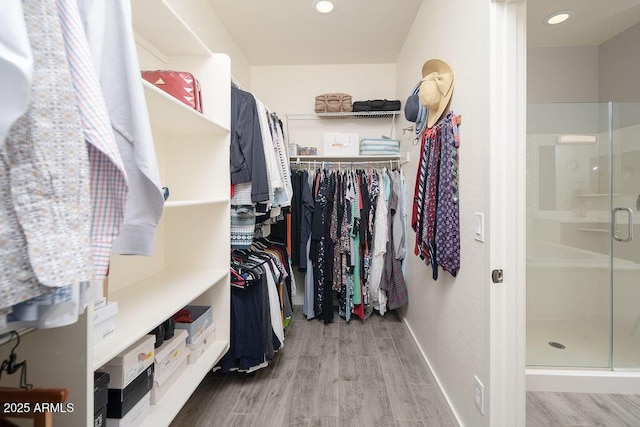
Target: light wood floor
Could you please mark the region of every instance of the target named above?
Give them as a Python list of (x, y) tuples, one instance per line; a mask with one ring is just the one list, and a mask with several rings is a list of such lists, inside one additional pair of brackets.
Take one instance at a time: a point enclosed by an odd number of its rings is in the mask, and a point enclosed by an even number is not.
[[(288, 330), (284, 348), (277, 355), (273, 364), (251, 376), (239, 374), (208, 374), (173, 422), (170, 427), (227, 427), (336, 426), (451, 427), (457, 425), (414, 341), (406, 327), (392, 311), (384, 316), (375, 315), (363, 322), (355, 319), (348, 324), (336, 315), (334, 323), (326, 325), (316, 320), (307, 321), (303, 317), (300, 308), (296, 307), (293, 320)], [(541, 392), (527, 392), (527, 427), (566, 427), (573, 426), (640, 427), (640, 395), (609, 395)]]
[(252, 426), (269, 427), (292, 426), (342, 426), (445, 427), (457, 425), (427, 366), (407, 328), (392, 311), (383, 317), (375, 314), (364, 322), (354, 318), (349, 324), (336, 315), (334, 323), (326, 325), (317, 320), (305, 320), (299, 307), (295, 308), (294, 318), (288, 330), (284, 348), (276, 355), (275, 363), (251, 376), (239, 374), (208, 374), (171, 425), (172, 427), (227, 426)]
[(575, 426), (636, 427), (640, 426), (640, 395), (591, 394), (577, 393), (532, 392), (527, 392), (527, 427), (566, 426)]

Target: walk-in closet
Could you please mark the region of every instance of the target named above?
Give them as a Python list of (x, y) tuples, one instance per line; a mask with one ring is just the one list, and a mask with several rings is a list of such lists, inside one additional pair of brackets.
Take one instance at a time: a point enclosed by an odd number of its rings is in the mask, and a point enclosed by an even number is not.
[[(633, 283), (634, 156), (629, 144), (620, 146), (615, 139), (632, 135), (635, 86), (616, 83), (640, 72), (631, 36), (637, 32), (640, 0), (603, 7), (560, 0), (88, 0), (5, 0), (0, 18), (0, 382), (0, 426), (128, 427), (187, 426), (435, 426), (640, 425), (637, 363), (628, 351), (623, 372), (617, 369), (621, 343), (636, 343), (637, 313), (631, 287), (617, 294), (616, 277)], [(611, 339), (600, 350), (599, 371), (558, 372), (574, 341), (553, 337), (552, 319), (573, 326), (578, 305), (598, 318)], [(607, 270), (602, 239), (610, 233), (629, 261)], [(590, 87), (574, 100), (584, 114), (576, 115), (555, 102)], [(602, 253), (592, 263), (583, 250), (565, 250), (577, 239)], [(536, 348), (557, 371), (532, 366), (529, 350)], [(575, 252), (585, 266), (580, 275), (566, 275), (556, 257), (576, 268)], [(549, 275), (543, 299), (527, 284)], [(592, 286), (609, 271), (612, 287)], [(613, 226), (605, 230), (595, 222), (611, 214)], [(592, 158), (565, 157), (581, 149)], [(527, 240), (532, 233), (545, 241), (542, 246)], [(583, 293), (562, 294), (569, 284)], [(608, 170), (623, 181), (605, 181)], [(527, 106), (527, 98), (545, 103)]]
[[(478, 283), (486, 274), (489, 246), (474, 237), (479, 226), (474, 213), (489, 213), (486, 165), (488, 160), (489, 2), (403, 0), (401, 5), (380, 0), (341, 0), (329, 14), (315, 10), (327, 2), (253, 2), (249, 5), (227, 0), (122, 0), (102, 2), (80, 0), (10, 1), (11, 9), (0, 18), (0, 84), (11, 101), (0, 106), (4, 191), (1, 211), (12, 228), (2, 230), (2, 250), (18, 253), (19, 266), (5, 251), (1, 289), (0, 383), (6, 417), (55, 395), (45, 415), (56, 425), (158, 426), (167, 425), (330, 425), (354, 422), (366, 425), (489, 425), (488, 283)], [(40, 174), (43, 158), (52, 159), (52, 179), (35, 181), (55, 190), (43, 206), (19, 197), (22, 166)], [(75, 131), (73, 150), (61, 157), (56, 148), (71, 146), (71, 139), (59, 136), (50, 147), (24, 132), (46, 120), (37, 110), (67, 119), (58, 125), (69, 135)], [(484, 403), (474, 404), (474, 377), (484, 389)], [(22, 207), (41, 219), (60, 212), (49, 225), (34, 221)], [(42, 242), (48, 230), (65, 230)], [(35, 398), (32, 390), (49, 393)]]

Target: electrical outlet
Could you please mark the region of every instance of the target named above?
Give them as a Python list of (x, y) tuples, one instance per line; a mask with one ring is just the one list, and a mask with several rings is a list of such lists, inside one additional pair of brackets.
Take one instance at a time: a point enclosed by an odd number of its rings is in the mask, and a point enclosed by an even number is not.
[(484, 387), (482, 383), (477, 376), (474, 376), (475, 391), (474, 396), (475, 404), (478, 409), (483, 416), (484, 414)]

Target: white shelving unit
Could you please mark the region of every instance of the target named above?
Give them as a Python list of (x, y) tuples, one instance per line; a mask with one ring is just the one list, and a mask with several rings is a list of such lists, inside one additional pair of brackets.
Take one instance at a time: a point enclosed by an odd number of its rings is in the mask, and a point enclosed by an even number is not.
[(303, 147), (307, 146), (318, 147), (318, 156), (295, 155), (290, 156), (291, 161), (351, 161), (355, 162), (360, 161), (401, 160), (399, 156), (337, 156), (323, 155), (324, 135), (328, 132), (358, 133), (360, 140), (364, 138), (392, 138), (395, 131), (396, 117), (402, 112), (398, 111), (372, 111), (370, 112), (307, 113), (293, 114), (285, 114), (285, 120), (286, 128), (290, 143)]
[(230, 206), (229, 150), (230, 140), (230, 61), (227, 55), (212, 53), (165, 0), (134, 0), (132, 4), (132, 17), (141, 68), (146, 71), (160, 69), (190, 71), (201, 82), (204, 114), (197, 112), (142, 79), (154, 140), (162, 184), (171, 190), (158, 229), (152, 257), (132, 256), (112, 256), (107, 299), (118, 302), (117, 328), (114, 334), (93, 347), (93, 308), (89, 308), (77, 323), (63, 328), (35, 331), (25, 336), (17, 351), (20, 358), (28, 360), (28, 380), (38, 387), (62, 387), (70, 390), (67, 402), (74, 403), (74, 413), (54, 414), (54, 424), (68, 427), (93, 425), (93, 372), (186, 305), (195, 304), (212, 306), (215, 325), (215, 340), (205, 354), (193, 365), (188, 365), (184, 373), (158, 405), (153, 405), (144, 426), (168, 426), (206, 374), (229, 348), (230, 308), (229, 266)]
[(229, 157), (230, 102), (230, 61), (227, 55), (211, 53), (205, 44), (185, 23), (165, 0), (134, 0), (132, 4), (132, 16), (141, 68), (145, 70), (165, 69), (191, 72), (201, 82), (204, 113), (197, 112), (147, 82), (143, 81), (163, 185), (169, 187), (170, 196), (166, 204), (153, 258), (144, 260), (116, 256), (112, 261), (110, 283), (110, 298), (119, 302), (119, 317), (135, 327), (118, 329), (115, 334), (95, 347), (93, 368), (97, 368), (180, 309), (190, 303), (212, 306), (215, 326), (215, 340), (209, 350), (193, 365), (189, 365), (183, 374), (158, 405), (153, 405), (143, 426), (165, 426), (169, 424), (207, 373), (229, 348), (230, 304), (229, 269), (230, 204)]
[[(290, 144), (296, 144), (302, 147), (318, 147), (319, 158), (323, 156), (324, 133), (330, 132), (359, 133), (359, 139), (366, 138), (392, 138), (395, 130), (396, 118), (401, 111), (358, 111), (357, 112), (317, 113), (285, 114), (285, 125)], [(300, 159), (306, 156), (291, 156)], [(338, 159), (334, 155), (333, 159)]]

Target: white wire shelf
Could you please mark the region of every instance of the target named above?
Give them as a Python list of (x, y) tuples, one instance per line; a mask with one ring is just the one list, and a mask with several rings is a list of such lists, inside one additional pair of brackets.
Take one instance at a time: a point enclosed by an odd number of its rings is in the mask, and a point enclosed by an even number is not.
[(285, 115), (288, 120), (306, 120), (329, 119), (367, 118), (387, 118), (394, 117), (400, 114), (400, 111), (370, 111), (366, 112), (347, 112), (325, 113), (310, 113), (288, 114)]

